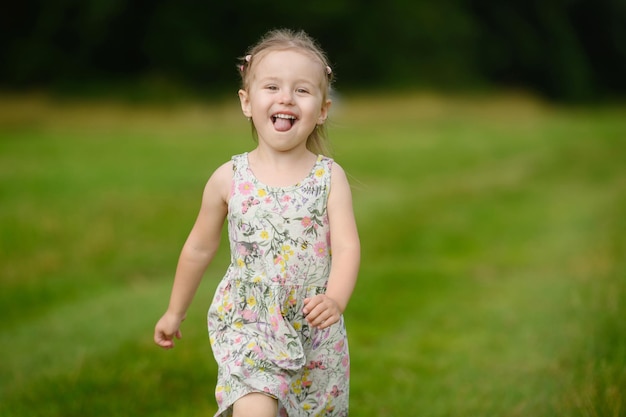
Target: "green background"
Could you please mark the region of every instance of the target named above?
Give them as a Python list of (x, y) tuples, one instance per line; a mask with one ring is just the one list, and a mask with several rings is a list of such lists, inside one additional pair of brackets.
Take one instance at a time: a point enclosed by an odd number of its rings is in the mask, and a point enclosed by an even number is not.
[[(364, 258), (357, 287), (346, 313), (352, 360), (351, 411), (354, 416), (615, 416), (623, 414), (626, 383), (625, 272), (626, 152), (624, 106), (561, 107), (523, 95), (449, 96), (420, 93), (406, 96), (350, 96), (337, 101), (329, 123), (336, 158), (350, 175)], [(172, 351), (162, 351), (152, 341), (153, 326), (166, 307), (177, 255), (196, 216), (204, 183), (214, 168), (234, 154), (253, 147), (248, 127), (235, 102), (132, 106), (121, 102), (53, 100), (44, 96), (5, 96), (0, 103), (0, 276), (3, 331), (0, 335), (0, 415), (7, 416), (213, 415), (216, 371), (206, 332), (206, 309), (228, 262), (227, 244), (209, 269), (183, 327), (183, 338)]]

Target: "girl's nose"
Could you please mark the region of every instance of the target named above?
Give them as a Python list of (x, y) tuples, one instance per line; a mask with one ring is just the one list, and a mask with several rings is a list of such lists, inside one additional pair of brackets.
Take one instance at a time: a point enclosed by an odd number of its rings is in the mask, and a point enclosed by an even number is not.
[(292, 91), (283, 90), (282, 92), (281, 90), (279, 101), (280, 99), (280, 104), (289, 104), (293, 103), (293, 96), (291, 92)]

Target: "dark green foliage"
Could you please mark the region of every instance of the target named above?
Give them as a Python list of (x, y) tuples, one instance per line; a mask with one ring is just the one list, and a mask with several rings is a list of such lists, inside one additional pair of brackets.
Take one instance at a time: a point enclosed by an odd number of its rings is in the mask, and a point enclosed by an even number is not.
[(0, 78), (3, 88), (52, 88), (67, 93), (110, 94), (113, 85), (119, 95), (159, 95), (183, 94), (208, 95), (231, 90), (237, 86), (236, 59), (267, 30), (278, 27), (304, 29), (320, 41), (329, 54), (344, 89), (403, 88), (471, 89), (498, 86), (531, 89), (552, 98), (569, 100), (619, 98), (626, 92), (626, 9), (625, 2), (616, 0), (582, 1), (544, 1), (444, 0), (433, 2), (407, 0), (365, 1), (343, 0), (304, 2), (295, 6), (277, 2), (235, 0), (226, 2), (202, 1), (67, 0), (51, 2), (31, 0), (7, 5), (0, 18), (4, 33), (0, 40)]

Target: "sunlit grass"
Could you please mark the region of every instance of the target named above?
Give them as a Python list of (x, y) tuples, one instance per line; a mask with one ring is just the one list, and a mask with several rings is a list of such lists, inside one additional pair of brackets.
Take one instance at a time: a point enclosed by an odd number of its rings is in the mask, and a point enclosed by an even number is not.
[[(558, 108), (526, 96), (454, 97), (425, 94), (395, 97), (338, 97), (330, 127), (335, 155), (351, 178), (364, 255), (359, 283), (346, 315), (352, 351), (351, 414), (358, 416), (615, 416), (625, 409), (621, 394), (626, 391), (625, 259), (626, 203), (626, 125), (623, 108)], [(0, 300), (5, 328), (0, 337), (0, 416), (213, 415), (216, 370), (205, 331), (205, 312), (228, 259), (226, 244), (208, 273), (183, 329), (184, 339), (170, 352), (159, 351), (151, 342), (152, 326), (165, 307), (178, 252), (196, 215), (202, 188), (211, 171), (231, 156), (253, 146), (248, 127), (235, 102), (209, 105), (200, 103), (135, 107), (118, 103), (54, 101), (42, 96), (0, 98)]]

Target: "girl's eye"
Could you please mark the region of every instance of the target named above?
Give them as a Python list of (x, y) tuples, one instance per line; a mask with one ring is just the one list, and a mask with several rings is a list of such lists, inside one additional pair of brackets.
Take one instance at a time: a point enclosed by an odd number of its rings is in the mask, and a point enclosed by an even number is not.
[(308, 90), (301, 88), (297, 89), (296, 91), (299, 93), (305, 94), (308, 93)]
[(269, 90), (274, 91), (278, 89), (277, 86), (273, 85), (270, 85), (266, 87)]

